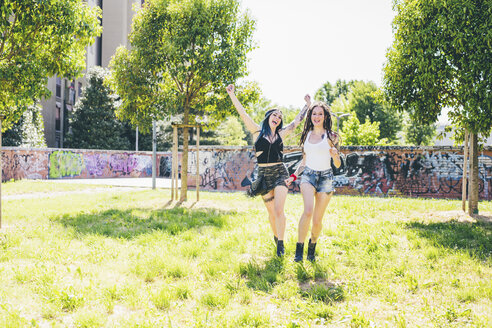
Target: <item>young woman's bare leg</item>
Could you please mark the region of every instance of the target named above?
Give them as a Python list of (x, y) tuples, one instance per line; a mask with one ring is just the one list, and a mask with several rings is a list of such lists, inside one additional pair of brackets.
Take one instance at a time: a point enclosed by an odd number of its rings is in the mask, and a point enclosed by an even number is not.
[(283, 186), (277, 186), (274, 190), (274, 207), (276, 228), (277, 236), (279, 240), (284, 240), (284, 236), (286, 223), (286, 219), (284, 209), (286, 199), (288, 191), (287, 187)]
[(304, 210), (299, 221), (298, 228), (298, 242), (303, 244), (305, 240), (309, 231), (311, 221), (313, 214), (314, 206), (315, 188), (309, 183), (302, 183), (300, 187), (302, 197), (303, 197)]
[(269, 217), (269, 222), (274, 236), (278, 238), (275, 215), (274, 198), (274, 192), (273, 190), (268, 193), (262, 196), (265, 206), (267, 209)]
[(316, 243), (321, 232), (322, 228), (322, 222), (325, 212), (330, 200), (333, 193), (325, 193), (321, 192), (316, 194), (315, 199), (315, 203), (312, 222), (311, 235), (311, 242)]

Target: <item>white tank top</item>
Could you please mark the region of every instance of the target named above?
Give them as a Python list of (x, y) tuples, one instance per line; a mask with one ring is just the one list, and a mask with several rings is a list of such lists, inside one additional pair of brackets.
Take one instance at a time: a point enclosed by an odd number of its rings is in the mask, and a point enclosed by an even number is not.
[(304, 143), (304, 151), (306, 158), (306, 166), (313, 170), (318, 171), (324, 171), (331, 168), (331, 157), (329, 149), (332, 148), (328, 142), (328, 139), (326, 133), (320, 142), (314, 144), (309, 142), (309, 138), (312, 131), (309, 131)]

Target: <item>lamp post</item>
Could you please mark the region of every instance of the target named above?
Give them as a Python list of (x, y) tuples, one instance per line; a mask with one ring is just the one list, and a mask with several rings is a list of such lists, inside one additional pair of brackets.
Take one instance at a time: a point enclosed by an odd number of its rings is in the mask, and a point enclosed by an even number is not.
[(337, 117), (337, 134), (339, 134), (339, 127), (340, 119), (344, 117), (350, 116), (352, 114), (348, 113), (338, 112), (335, 114), (336, 113), (331, 113), (331, 115), (335, 117), (336, 119)]

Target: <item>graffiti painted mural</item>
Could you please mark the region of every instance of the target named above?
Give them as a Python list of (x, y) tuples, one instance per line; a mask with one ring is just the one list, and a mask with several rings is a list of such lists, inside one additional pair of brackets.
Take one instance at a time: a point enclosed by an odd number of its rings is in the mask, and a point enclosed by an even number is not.
[(48, 153), (34, 152), (26, 150), (21, 150), (5, 151), (2, 152), (2, 166), (3, 170), (2, 175), (2, 181), (25, 179), (45, 179), (48, 174)]
[(89, 176), (94, 177), (101, 177), (105, 176), (106, 168), (108, 164), (109, 158), (109, 154), (94, 153), (84, 154), (85, 167)]
[(54, 178), (73, 177), (79, 175), (84, 167), (83, 155), (75, 153), (70, 151), (53, 151), (49, 156), (49, 178)]
[[(437, 147), (416, 148), (394, 147), (382, 147), (378, 149), (373, 147), (348, 147), (342, 150), (345, 161), (345, 167), (339, 175), (335, 176), (335, 185), (338, 194), (359, 195), (425, 197), (446, 198), (461, 198), (463, 164), (463, 156), (461, 152), (456, 150), (441, 150)], [(250, 149), (245, 148), (241, 150), (218, 150), (200, 151), (200, 187), (207, 190), (246, 190), (251, 183), (256, 177), (257, 170), (253, 153)], [(492, 199), (492, 149), (488, 149), (479, 156), (479, 185), (480, 199)], [(286, 151), (284, 162), (290, 174), (294, 172), (302, 159), (302, 152), (296, 148)], [(196, 155), (190, 153), (190, 163), (188, 169), (189, 177), (188, 184), (193, 188), (195, 181)], [(291, 192), (299, 192), (299, 180), (290, 186)]]
[[(341, 174), (334, 177), (337, 194), (360, 195), (426, 197), (441, 198), (460, 198), (462, 189), (463, 157), (462, 150), (436, 147), (346, 147), (341, 149), (345, 158), (345, 167)], [(150, 177), (152, 173), (152, 154), (148, 152), (133, 152), (86, 150), (65, 150), (57, 149), (35, 150), (7, 147), (2, 151), (3, 169), (3, 181), (14, 179), (102, 178), (119, 177)], [(188, 185), (193, 188), (196, 182), (196, 168), (199, 164), (199, 184), (201, 189), (223, 191), (245, 191), (256, 177), (257, 172), (256, 161), (251, 147), (214, 147), (201, 146), (198, 164), (195, 150), (190, 152), (188, 170)], [(479, 157), (479, 185), (480, 199), (492, 200), (492, 147), (486, 147)], [(284, 162), (289, 172), (293, 173), (303, 158), (301, 152), (297, 147), (285, 150)], [(158, 177), (170, 178), (172, 157), (170, 152), (162, 152), (156, 156), (159, 164)], [(299, 179), (289, 188), (293, 192), (299, 192)], [(179, 153), (179, 161), (183, 154)]]
[[(152, 176), (152, 154), (148, 152), (129, 152), (107, 151), (81, 150), (55, 150), (51, 149), (41, 150), (34, 150), (11, 147), (5, 147), (2, 152), (3, 168), (2, 182), (12, 179), (49, 179), (72, 178), (98, 178), (121, 177), (148, 177)], [(170, 153), (159, 153), (158, 157), (170, 158)]]

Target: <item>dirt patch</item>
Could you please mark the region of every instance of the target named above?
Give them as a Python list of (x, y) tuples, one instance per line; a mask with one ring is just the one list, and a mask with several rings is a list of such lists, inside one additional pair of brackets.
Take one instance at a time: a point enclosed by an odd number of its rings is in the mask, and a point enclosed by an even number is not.
[(301, 282), (300, 281), (299, 286), (302, 292), (307, 292), (313, 289), (313, 288), (317, 288), (321, 287), (325, 289), (327, 289), (339, 287), (343, 286), (345, 283), (341, 281), (331, 281), (324, 279), (317, 279), (313, 281)]
[(432, 212), (425, 214), (427, 217), (433, 221), (446, 221), (455, 220), (459, 222), (465, 222), (472, 223), (481, 222), (488, 223), (492, 223), (492, 213), (485, 212), (478, 215), (471, 216), (464, 212), (460, 210), (455, 210), (451, 211), (438, 211)]

